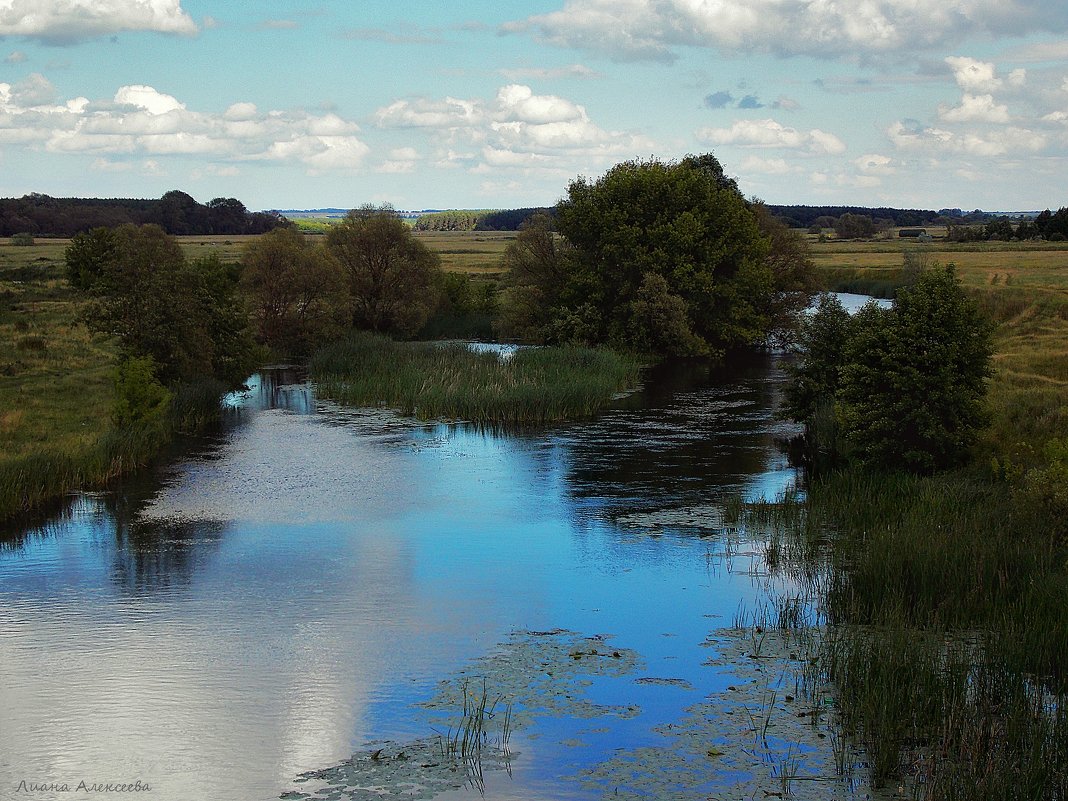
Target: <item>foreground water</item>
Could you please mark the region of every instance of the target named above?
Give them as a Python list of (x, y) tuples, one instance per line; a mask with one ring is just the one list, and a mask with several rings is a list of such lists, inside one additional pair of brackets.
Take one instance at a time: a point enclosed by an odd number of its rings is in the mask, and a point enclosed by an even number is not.
[(783, 376), (775, 356), (742, 365), (663, 372), (595, 421), (524, 432), (494, 432), (463, 425), (425, 425), (381, 411), (346, 410), (315, 399), (313, 388), (282, 371), (259, 375), (222, 432), (167, 469), (107, 495), (79, 497), (66, 515), (1, 541), (0, 563), (0, 798), (67, 799), (78, 783), (142, 782), (141, 798), (264, 801), (289, 791), (300, 774), (343, 762), (371, 740), (415, 741), (433, 734), (425, 703), (464, 670), (527, 632), (569, 631), (635, 658), (628, 675), (597, 674), (558, 684), (599, 710), (626, 711), (588, 719), (567, 708), (516, 729), (510, 771), (486, 776), (487, 798), (599, 797), (612, 789), (587, 786), (566, 778), (631, 749), (660, 742), (654, 727), (682, 719), (686, 709), (729, 681), (701, 644), (760, 598), (761, 553), (736, 553), (728, 571), (713, 532), (716, 504), (730, 494), (773, 497), (796, 480), (774, 442), (791, 431), (773, 416)]

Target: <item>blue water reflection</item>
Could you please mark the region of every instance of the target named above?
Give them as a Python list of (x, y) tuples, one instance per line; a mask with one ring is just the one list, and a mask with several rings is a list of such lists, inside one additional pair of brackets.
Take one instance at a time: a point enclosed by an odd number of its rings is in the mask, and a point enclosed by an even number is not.
[[(783, 376), (775, 356), (723, 367), (660, 368), (639, 391), (594, 421), (505, 433), (459, 424), (424, 424), (383, 411), (343, 409), (319, 399), (296, 370), (267, 371), (229, 399), (231, 418), (223, 430), (160, 474), (139, 477), (114, 494), (80, 497), (64, 515), (5, 540), (0, 558), (0, 788), (30, 782), (147, 780), (154, 799), (224, 798), (239, 801), (277, 797), (298, 773), (344, 759), (368, 739), (425, 736), (427, 718), (411, 705), (428, 697), (442, 680), (516, 631), (561, 628), (605, 636), (644, 655), (649, 673), (687, 679), (697, 692), (604, 679), (589, 687), (593, 699), (641, 704), (644, 714), (583, 735), (587, 749), (561, 745), (589, 722), (546, 721), (495, 797), (583, 796), (556, 778), (613, 751), (653, 739), (652, 726), (672, 719), (720, 681), (699, 645), (711, 629), (724, 624), (758, 592), (746, 572), (728, 572), (711, 556), (716, 544), (693, 520), (729, 493), (773, 497), (797, 480), (775, 445), (793, 430), (773, 416)], [(41, 792), (27, 798), (65, 798), (63, 793)]]

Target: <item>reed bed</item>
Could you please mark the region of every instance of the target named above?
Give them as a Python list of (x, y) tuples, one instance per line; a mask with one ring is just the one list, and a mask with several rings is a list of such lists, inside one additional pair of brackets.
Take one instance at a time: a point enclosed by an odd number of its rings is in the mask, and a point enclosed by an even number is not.
[(309, 366), (320, 395), (346, 405), (388, 407), (422, 419), (456, 419), (489, 424), (531, 424), (590, 417), (608, 405), (620, 391), (636, 385), (639, 364), (634, 359), (606, 350), (563, 347), (519, 349), (507, 360), (492, 352), (475, 352), (465, 345), (416, 342), (399, 343), (377, 335), (358, 333), (317, 353)]
[(821, 617), (828, 623), (805, 685), (835, 687), (840, 724), (847, 739), (863, 751), (873, 786), (902, 786), (910, 796), (928, 801), (1016, 799), (1063, 801), (1068, 798), (1068, 549), (1048, 511), (1030, 504), (1011, 485), (976, 468), (927, 477), (848, 470), (826, 473), (810, 484), (805, 499), (788, 497), (775, 504), (727, 504), (733, 524), (765, 532), (776, 553), (768, 568), (787, 574), (821, 600)]

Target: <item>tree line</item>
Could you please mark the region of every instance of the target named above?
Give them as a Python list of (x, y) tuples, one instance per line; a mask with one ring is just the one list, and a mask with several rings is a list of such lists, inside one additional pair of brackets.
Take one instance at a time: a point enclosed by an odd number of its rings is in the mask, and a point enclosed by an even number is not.
[(175, 190), (166, 193), (158, 200), (140, 199), (56, 198), (36, 193), (17, 198), (0, 199), (0, 236), (9, 237), (19, 235), (68, 237), (99, 227), (115, 227), (125, 224), (141, 225), (154, 223), (169, 235), (235, 235), (264, 233), (289, 223), (282, 215), (271, 211), (251, 212), (236, 198), (216, 198), (203, 205), (184, 192)]

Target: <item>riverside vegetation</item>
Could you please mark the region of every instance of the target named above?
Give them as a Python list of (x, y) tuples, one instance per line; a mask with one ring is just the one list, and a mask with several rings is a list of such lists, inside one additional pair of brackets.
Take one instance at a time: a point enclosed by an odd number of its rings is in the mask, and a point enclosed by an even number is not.
[[(845, 731), (865, 746), (874, 783), (908, 783), (918, 796), (933, 798), (1064, 798), (1068, 795), (1065, 730), (1068, 651), (1068, 310), (1068, 262), (1062, 243), (988, 243), (908, 250), (903, 264), (901, 246), (816, 243), (811, 251), (817, 274), (830, 289), (850, 282), (884, 281), (887, 295), (933, 271), (933, 260), (954, 261), (963, 290), (996, 325), (986, 403), (989, 425), (975, 428), (970, 449), (956, 451), (949, 470), (926, 472), (945, 464), (920, 465), (921, 473), (895, 470), (872, 460), (831, 465), (812, 478), (804, 499), (754, 505), (739, 512), (755, 523), (771, 521), (780, 542), (793, 542), (794, 564), (830, 623), (822, 658), (812, 667), (835, 682)], [(80, 322), (92, 302), (72, 290), (61, 269), (63, 245), (44, 243), (0, 250), (3, 302), (0, 331), (15, 348), (1, 357), (1, 412), (0, 515), (27, 505), (27, 475), (42, 490), (32, 501), (104, 480), (126, 464), (114, 454), (130, 452), (129, 463), (141, 461), (149, 448), (114, 427), (101, 433), (99, 421), (127, 416), (115, 396), (124, 393), (148, 430), (158, 432), (162, 405), (174, 409), (178, 391), (157, 380), (159, 365), (128, 353), (124, 379), (115, 380), (122, 344), (89, 337)], [(561, 319), (565, 325), (540, 330), (623, 340), (631, 329), (610, 318), (615, 313), (679, 322), (685, 294), (639, 275), (629, 300), (591, 313), (563, 298), (548, 317), (527, 317), (539, 326)], [(357, 339), (321, 353), (318, 369), (339, 376), (339, 389), (355, 372), (345, 360), (371, 346), (387, 365), (396, 345)], [(431, 415), (431, 404), (405, 390), (373, 399)], [(411, 349), (413, 365), (451, 350)], [(540, 287), (505, 280), (505, 295)], [(730, 344), (701, 337), (709, 351)], [(677, 340), (699, 352), (703, 346), (688, 337)], [(748, 310), (738, 319), (749, 324), (757, 316)], [(560, 242), (555, 236), (541, 236), (541, 245)], [(751, 329), (737, 326), (743, 341)]]

